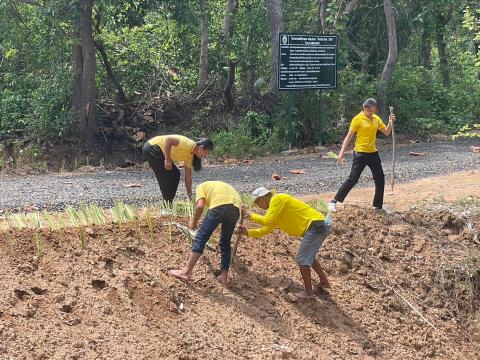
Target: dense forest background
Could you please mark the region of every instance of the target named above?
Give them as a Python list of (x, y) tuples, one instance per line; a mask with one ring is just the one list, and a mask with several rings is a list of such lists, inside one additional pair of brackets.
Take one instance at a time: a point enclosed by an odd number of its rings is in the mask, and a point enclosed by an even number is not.
[[(249, 156), (276, 152), (287, 147), (287, 94), (276, 92), (276, 38), (280, 31), (339, 35), (339, 86), (337, 90), (323, 92), (324, 124), (324, 140), (328, 143), (338, 142), (344, 134), (351, 118), (359, 111), (362, 99), (378, 96), (384, 113), (386, 104), (395, 106), (399, 132), (420, 137), (438, 133), (455, 133), (465, 126), (478, 123), (480, 115), (480, 3), (474, 0), (119, 0), (0, 0), (0, 139), (3, 151), (13, 153), (15, 146), (35, 157), (39, 152), (51, 152), (60, 146), (82, 149), (87, 152), (111, 152), (117, 149), (138, 150), (143, 140), (155, 134), (176, 131), (195, 137), (210, 135), (217, 144), (216, 155)], [(294, 145), (301, 147), (317, 143), (318, 92), (295, 93), (293, 111), (295, 134)]]

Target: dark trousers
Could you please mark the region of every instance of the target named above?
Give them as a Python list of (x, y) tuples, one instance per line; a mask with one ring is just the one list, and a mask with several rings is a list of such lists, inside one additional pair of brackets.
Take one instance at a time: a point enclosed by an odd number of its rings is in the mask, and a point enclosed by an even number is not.
[(171, 203), (173, 200), (176, 194), (180, 179), (180, 171), (174, 164), (171, 170), (166, 170), (164, 167), (165, 158), (162, 150), (157, 146), (153, 146), (147, 142), (143, 148), (143, 157), (150, 165), (155, 174), (158, 183), (163, 197), (164, 201)]
[(365, 167), (368, 166), (372, 173), (375, 184), (375, 193), (373, 201), (373, 206), (377, 208), (382, 208), (384, 195), (385, 177), (378, 152), (372, 153), (359, 153), (355, 152), (354, 154), (352, 166), (350, 174), (347, 180), (342, 184), (334, 198), (337, 202), (343, 202), (350, 191), (357, 183)]
[(199, 230), (198, 231), (194, 240), (191, 250), (193, 252), (202, 254), (207, 242), (219, 224), (222, 224), (221, 231), (220, 243), (221, 257), (221, 270), (228, 270), (230, 265), (231, 249), (231, 239), (237, 222), (239, 218), (240, 212), (238, 208), (230, 203), (225, 205), (222, 205), (209, 210), (206, 215)]

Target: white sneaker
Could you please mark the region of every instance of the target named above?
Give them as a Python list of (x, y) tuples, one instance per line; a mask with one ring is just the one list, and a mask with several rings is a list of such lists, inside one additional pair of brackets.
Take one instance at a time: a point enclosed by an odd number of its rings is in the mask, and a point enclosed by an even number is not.
[(335, 212), (337, 211), (336, 207), (336, 203), (332, 202), (329, 202), (328, 204), (328, 208), (331, 212)]
[(392, 214), (392, 211), (387, 210), (383, 208), (380, 209), (380, 208), (373, 207), (374, 212), (375, 212), (382, 215), (387, 215), (387, 216)]

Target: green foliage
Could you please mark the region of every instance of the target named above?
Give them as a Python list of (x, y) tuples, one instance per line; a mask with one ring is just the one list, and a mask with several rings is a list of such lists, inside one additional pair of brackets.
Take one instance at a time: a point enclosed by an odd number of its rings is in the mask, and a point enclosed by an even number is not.
[[(200, 10), (198, 1), (150, 0), (94, 1), (93, 23), (95, 40), (103, 43), (114, 72), (133, 107), (142, 107), (175, 99), (183, 104), (188, 102), (188, 119), (193, 118), (191, 129), (178, 129), (194, 135), (216, 132), (217, 154), (239, 157), (254, 156), (286, 148), (287, 137), (287, 105), (285, 95), (270, 103), (268, 95), (271, 66), (271, 37), (264, 0), (241, 1), (233, 17), (233, 31), (230, 37), (225, 36), (223, 28), (226, 0), (208, 0), (209, 40), (209, 90), (201, 101), (190, 102), (184, 99), (196, 98), (200, 41)], [(399, 0), (396, 5), (399, 58), (389, 87), (388, 102), (395, 107), (399, 131), (425, 137), (435, 132), (456, 133), (464, 126), (474, 124), (480, 117), (478, 102), (480, 95), (478, 44), (480, 40), (480, 22), (476, 3), (469, 0), (428, 1), (418, 2)], [(73, 75), (72, 60), (78, 1), (52, 1), (24, 2), (8, 0), (0, 2), (0, 140), (12, 141), (22, 137), (43, 141), (47, 139), (61, 139), (70, 134), (75, 121), (71, 108)], [(349, 12), (344, 11), (346, 3), (340, 0), (330, 0), (325, 11), (325, 33), (335, 33), (340, 37), (338, 90), (324, 92), (324, 140), (337, 143), (345, 136), (350, 119), (360, 111), (363, 99), (376, 95), (380, 76), (388, 54), (388, 43), (383, 10), (376, 0), (364, 0)], [(316, 144), (318, 115), (317, 92), (296, 93), (293, 112), (295, 135), (294, 146), (301, 147)], [(318, 1), (283, 0), (282, 5), (286, 32), (319, 32)], [(223, 112), (221, 100), (216, 100), (225, 84), (229, 59), (238, 59), (234, 95), (238, 107), (232, 113)], [(97, 52), (97, 97), (100, 102), (116, 103), (116, 91)], [(448, 20), (440, 30), (445, 40), (451, 84), (449, 88), (443, 86), (435, 31), (439, 25), (438, 14)], [(432, 46), (430, 68), (422, 63), (421, 56), (425, 34)], [(362, 61), (361, 52), (369, 53), (367, 61)]]
[(467, 125), (461, 128), (459, 132), (452, 136), (453, 141), (454, 140), (460, 138), (480, 138), (480, 124), (474, 124), (470, 126), (468, 125)]
[(234, 127), (230, 130), (223, 130), (213, 134), (212, 139), (215, 145), (214, 151), (214, 155), (219, 157), (230, 156), (236, 158), (245, 158), (274, 153), (278, 152), (285, 148), (285, 140), (281, 135), (280, 126), (273, 126), (271, 118), (267, 115), (254, 112), (248, 112), (245, 117), (242, 123)]

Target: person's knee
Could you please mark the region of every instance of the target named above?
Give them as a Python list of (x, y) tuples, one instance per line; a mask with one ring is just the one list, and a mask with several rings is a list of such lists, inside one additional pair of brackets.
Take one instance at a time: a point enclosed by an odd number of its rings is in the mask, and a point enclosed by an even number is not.
[(208, 240), (209, 239), (204, 240), (206, 239), (196, 237), (192, 245), (191, 250), (192, 252), (200, 254), (203, 254), (204, 248), (205, 250), (206, 243)]
[(311, 265), (307, 259), (305, 259), (305, 255), (300, 253), (297, 253), (295, 259), (296, 262), (299, 267), (310, 267)]
[(346, 183), (350, 185), (354, 185), (359, 181), (360, 177), (361, 174), (350, 174), (346, 181)]

